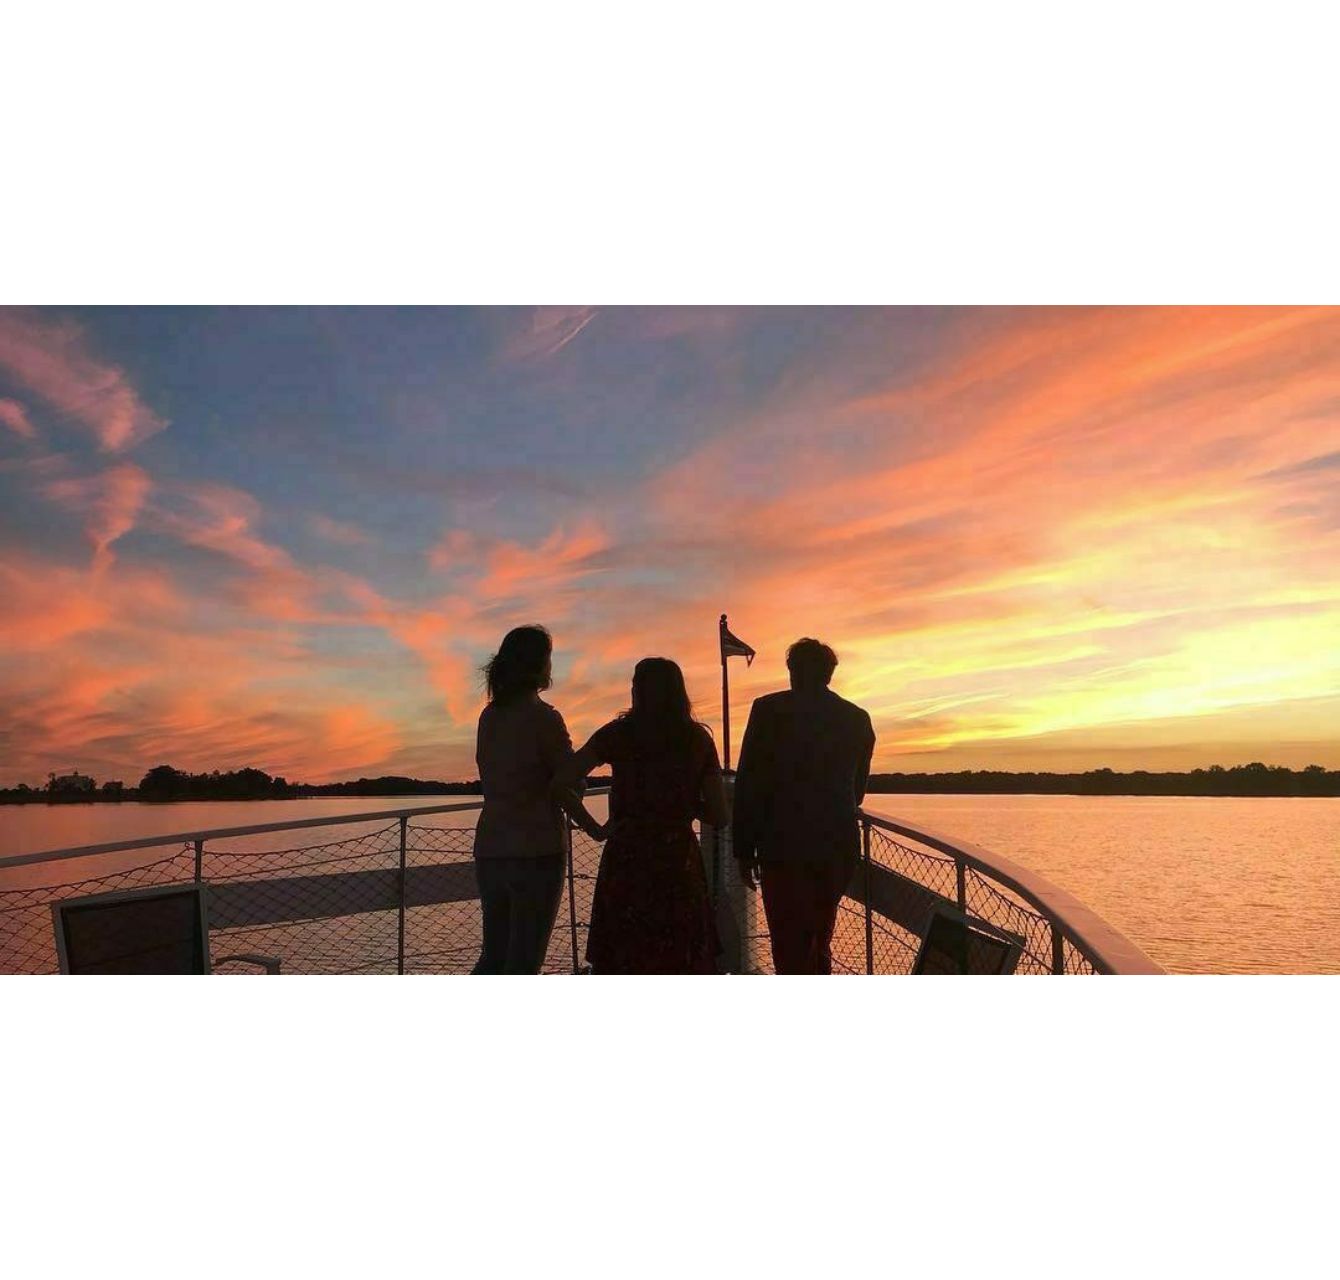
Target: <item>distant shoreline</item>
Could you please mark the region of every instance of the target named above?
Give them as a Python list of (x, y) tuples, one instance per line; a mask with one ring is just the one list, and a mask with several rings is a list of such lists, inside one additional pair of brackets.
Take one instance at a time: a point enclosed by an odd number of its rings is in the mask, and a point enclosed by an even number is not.
[(1294, 777), (1292, 781), (1273, 778), (1236, 780), (1225, 783), (1181, 775), (1117, 775), (1111, 780), (1093, 780), (1087, 775), (999, 775), (990, 779), (944, 775), (884, 775), (870, 779), (866, 795), (920, 794), (971, 795), (1047, 795), (1217, 798), (1340, 798), (1340, 772), (1328, 772), (1316, 777)]
[[(1239, 797), (1340, 797), (1340, 770), (1327, 770), (1315, 765), (1298, 771), (1256, 763), (1246, 765), (1161, 773), (1138, 770), (1122, 774), (1106, 768), (1078, 773), (963, 771), (948, 773), (879, 773), (871, 775), (866, 794), (942, 794)], [(241, 775), (175, 775), (170, 785), (55, 791), (28, 787), (0, 790), (0, 804), (164, 803), (309, 799), (329, 797), (387, 798), (480, 797), (483, 789), (478, 781), (453, 782), (387, 777), (329, 784), (295, 784), (248, 769), (245, 783)], [(589, 786), (609, 785), (609, 777), (588, 778)]]
[(932, 773), (871, 773), (866, 794), (1001, 794), (1106, 796), (1269, 797), (1340, 797), (1340, 771), (1329, 771), (1316, 764), (1297, 770), (1255, 762), (1227, 768), (1218, 765), (1184, 772), (1118, 771), (1107, 768), (1068, 773), (980, 770)]

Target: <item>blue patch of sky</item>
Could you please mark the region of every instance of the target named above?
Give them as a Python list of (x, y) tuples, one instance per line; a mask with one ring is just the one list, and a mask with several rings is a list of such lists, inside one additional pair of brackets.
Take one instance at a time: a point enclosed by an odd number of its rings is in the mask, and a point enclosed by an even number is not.
[[(961, 320), (946, 309), (754, 308), (667, 325), (668, 310), (604, 308), (557, 354), (516, 356), (516, 346), (532, 322), (530, 308), (187, 308), (88, 308), (74, 313), (90, 332), (94, 351), (124, 368), (142, 398), (171, 425), (133, 454), (161, 481), (211, 481), (255, 493), (265, 512), (262, 533), (300, 552), (317, 550), (308, 520), (316, 512), (363, 527), (378, 540), (382, 568), (395, 578), (422, 572), (423, 552), (451, 527), (533, 543), (561, 523), (571, 524), (750, 416), (789, 413), (813, 395), (818, 405), (879, 390), (922, 367)], [(327, 562), (358, 564), (360, 549), (327, 544), (319, 549)], [(856, 450), (872, 444), (882, 427), (855, 427), (843, 445)], [(820, 437), (827, 425), (818, 408), (812, 422)]]

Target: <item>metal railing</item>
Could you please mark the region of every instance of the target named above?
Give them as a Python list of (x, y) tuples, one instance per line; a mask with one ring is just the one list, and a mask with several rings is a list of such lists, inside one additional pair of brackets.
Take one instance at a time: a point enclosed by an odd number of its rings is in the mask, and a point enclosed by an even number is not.
[[(63, 898), (155, 885), (196, 882), (209, 884), (211, 949), (278, 956), (286, 973), (466, 973), (476, 961), (481, 941), (477, 888), (472, 864), (473, 826), (438, 825), (443, 816), (475, 813), (483, 802), (475, 801), (179, 833), (0, 859), (0, 973), (55, 973), (57, 967), (51, 907)], [(1161, 973), (1134, 944), (1065, 892), (1028, 870), (975, 846), (916, 826), (862, 812), (862, 863), (841, 905), (833, 948), (835, 972), (910, 973), (930, 911), (940, 906), (1017, 947), (1016, 973)], [(703, 831), (703, 848), (725, 948), (724, 969), (761, 974), (772, 970), (766, 925), (758, 898), (741, 886), (726, 832)], [(600, 847), (579, 830), (569, 830), (565, 922), (554, 930), (544, 972), (581, 972)], [(287, 833), (354, 826), (364, 830), (325, 842), (268, 847)], [(132, 855), (163, 849), (168, 854), (147, 863)]]
[[(907, 876), (938, 891), (947, 890), (950, 867), (953, 875), (952, 906), (968, 920), (1019, 940), (1020, 954), (1015, 972), (1063, 974), (1158, 974), (1164, 972), (1138, 946), (1083, 903), (1042, 876), (994, 852), (925, 827), (862, 812), (866, 875), (878, 880), (884, 872)], [(873, 891), (878, 902), (878, 884), (864, 894), (868, 905)]]

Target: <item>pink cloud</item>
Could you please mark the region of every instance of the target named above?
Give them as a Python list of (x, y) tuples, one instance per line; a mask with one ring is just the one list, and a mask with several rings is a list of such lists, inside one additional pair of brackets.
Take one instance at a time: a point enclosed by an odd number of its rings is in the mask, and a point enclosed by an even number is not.
[(11, 310), (0, 310), (0, 368), (63, 414), (92, 431), (105, 452), (122, 452), (166, 427), (166, 422), (143, 404), (124, 371), (89, 354), (80, 327), (69, 322), (37, 320)]
[(344, 592), (360, 611), (361, 620), (380, 628), (420, 659), (449, 716), (459, 724), (468, 721), (479, 706), (478, 683), (473, 677), (473, 662), (463, 647), (475, 633), (472, 629), (472, 607), (470, 601), (460, 596), (445, 599), (428, 608), (408, 606), (386, 600), (374, 588), (358, 579), (344, 578)]
[(610, 536), (597, 519), (584, 518), (572, 526), (559, 525), (539, 542), (530, 546), (514, 540), (486, 538), (462, 529), (450, 530), (429, 553), (429, 563), (438, 570), (459, 572), (474, 578), (471, 593), (483, 602), (542, 596), (601, 571), (599, 556), (613, 545)]
[(262, 516), (261, 504), (249, 493), (224, 485), (201, 483), (179, 486), (175, 493), (182, 501), (160, 514), (164, 528), (188, 544), (212, 551), (248, 568), (267, 571), (289, 569), (293, 561), (286, 551), (265, 541), (254, 531)]
[(0, 422), (22, 437), (28, 439), (35, 438), (36, 432), (23, 405), (16, 400), (0, 397)]
[(288, 551), (263, 537), (258, 529), (264, 517), (261, 505), (251, 494), (229, 486), (207, 483), (174, 486), (168, 501), (154, 508), (153, 526), (190, 546), (211, 552), (239, 571), (230, 588), (235, 599), (261, 616), (289, 622), (318, 622), (330, 619), (329, 609), (322, 605), (323, 586), (320, 573), (299, 565)]
[(309, 528), (320, 537), (328, 541), (345, 546), (364, 546), (371, 544), (372, 538), (366, 531), (354, 524), (333, 518), (321, 513), (313, 513), (308, 520)]
[(96, 475), (55, 480), (46, 486), (45, 492), (49, 497), (82, 513), (85, 517), (87, 534), (94, 548), (94, 568), (105, 569), (112, 559), (111, 545), (134, 527), (152, 486), (149, 476), (142, 468), (130, 463), (124, 463)]

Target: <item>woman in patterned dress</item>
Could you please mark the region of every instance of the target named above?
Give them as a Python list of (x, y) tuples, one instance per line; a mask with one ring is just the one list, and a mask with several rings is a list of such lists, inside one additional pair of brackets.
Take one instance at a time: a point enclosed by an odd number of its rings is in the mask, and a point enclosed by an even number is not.
[(645, 658), (634, 667), (631, 708), (596, 731), (555, 780), (570, 789), (600, 764), (612, 766), (609, 836), (602, 855), (592, 906), (587, 958), (595, 973), (714, 973), (719, 947), (701, 853), (691, 823), (699, 817), (718, 827), (726, 826), (728, 815), (717, 752), (709, 730), (694, 719), (681, 668), (666, 658)]

